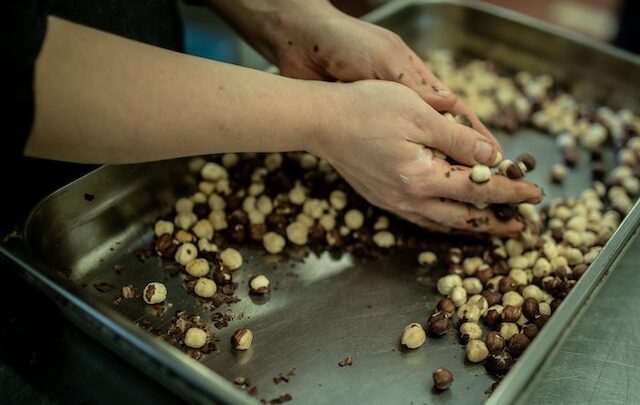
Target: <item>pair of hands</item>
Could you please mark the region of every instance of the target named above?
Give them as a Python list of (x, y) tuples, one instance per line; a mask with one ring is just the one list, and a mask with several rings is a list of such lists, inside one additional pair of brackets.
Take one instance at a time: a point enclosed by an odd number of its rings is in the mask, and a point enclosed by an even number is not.
[[(293, 18), (282, 18), (283, 24), (274, 31), (270, 30), (261, 33), (271, 40), (267, 54), (280, 69), (281, 73), (292, 78), (347, 82), (351, 84), (332, 84), (337, 95), (334, 112), (341, 119), (327, 118), (323, 129), (309, 145), (309, 151), (327, 160), (355, 189), (371, 203), (419, 225), (442, 232), (454, 230), (516, 235), (524, 225), (520, 221), (499, 222), (490, 210), (474, 208), (472, 204), (541, 202), (543, 194), (539, 187), (522, 181), (512, 181), (503, 176), (493, 176), (490, 182), (478, 185), (469, 180), (469, 166), (476, 164), (492, 165), (497, 153), (503, 154), (500, 144), (472, 112), (443, 84), (429, 70), (418, 56), (395, 34), (385, 29), (348, 16), (330, 7), (323, 6), (295, 9)], [(449, 121), (439, 113), (445, 111), (468, 116), (473, 128)], [(466, 166), (453, 166), (433, 154), (434, 148)]]

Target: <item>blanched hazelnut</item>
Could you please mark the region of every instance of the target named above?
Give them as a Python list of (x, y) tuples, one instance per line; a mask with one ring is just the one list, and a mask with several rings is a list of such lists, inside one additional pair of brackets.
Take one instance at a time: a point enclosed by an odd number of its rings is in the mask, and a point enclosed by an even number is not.
[(195, 239), (194, 235), (189, 232), (182, 230), (180, 230), (175, 234), (174, 238), (181, 244), (188, 243), (195, 241)]
[(155, 223), (154, 230), (156, 237), (160, 237), (164, 234), (173, 234), (174, 230), (174, 225), (171, 221), (160, 220)]
[(480, 339), (482, 335), (482, 329), (477, 323), (473, 322), (466, 322), (461, 325), (459, 330), (462, 341), (465, 342), (475, 339)]
[(260, 182), (253, 182), (249, 187), (247, 191), (250, 196), (256, 197), (263, 193), (265, 189), (265, 187), (264, 183)]
[(502, 336), (505, 341), (507, 341), (514, 335), (520, 332), (517, 324), (512, 322), (504, 322), (500, 325), (499, 332), (501, 336)]
[(167, 295), (167, 291), (166, 287), (163, 283), (157, 282), (151, 282), (146, 285), (143, 291), (143, 300), (148, 304), (157, 304), (162, 302), (166, 300)]
[(296, 217), (296, 221), (303, 224), (304, 225), (309, 229), (313, 227), (315, 222), (313, 218), (312, 218), (308, 215), (304, 213), (299, 213)]
[(239, 158), (238, 154), (234, 153), (225, 153), (222, 157), (222, 163), (225, 168), (230, 168), (234, 167), (238, 164), (239, 160)]
[(253, 225), (262, 224), (266, 223), (265, 222), (265, 215), (261, 212), (256, 210), (254, 211), (250, 211), (248, 214), (249, 223)]
[(269, 154), (265, 157), (264, 164), (267, 169), (267, 170), (272, 171), (276, 170), (281, 167), (283, 160), (282, 154), (280, 153), (273, 153)]
[(256, 199), (255, 197), (250, 195), (250, 196), (245, 197), (242, 203), (242, 208), (246, 213), (257, 210), (256, 205)]
[(215, 190), (215, 183), (214, 183), (207, 181), (200, 181), (198, 185), (198, 189), (205, 194), (208, 195), (212, 194)]
[(227, 268), (231, 270), (235, 270), (242, 266), (243, 262), (243, 258), (240, 252), (233, 248), (225, 248), (220, 254), (220, 259), (223, 265)]
[(462, 280), (462, 287), (466, 290), (468, 294), (479, 294), (482, 292), (483, 288), (482, 284), (478, 278), (476, 277), (468, 277)]
[(388, 217), (384, 216), (379, 216), (373, 226), (373, 230), (379, 231), (388, 229), (389, 225), (390, 225)]
[(566, 167), (561, 164), (557, 163), (552, 166), (551, 173), (551, 178), (553, 182), (560, 183), (563, 181), (566, 176), (568, 171)]
[(473, 275), (477, 270), (483, 263), (483, 261), (481, 257), (470, 257), (465, 259), (462, 263), (462, 265), (467, 275)]
[(183, 198), (185, 197), (178, 199), (175, 204), (175, 209), (178, 215), (179, 214), (188, 214), (193, 212), (194, 202), (189, 199), (190, 198)]
[(194, 327), (190, 327), (187, 331), (184, 338), (184, 344), (191, 348), (197, 349), (203, 347), (206, 343), (208, 338), (206, 333), (204, 330)]
[(509, 291), (505, 293), (504, 292), (502, 299), (503, 306), (511, 305), (512, 306), (517, 307), (521, 307), (522, 303), (523, 303), (524, 299), (518, 292), (514, 291)]
[(202, 157), (200, 155), (189, 160), (188, 165), (189, 171), (194, 174), (199, 172), (206, 162), (206, 160)]
[(373, 235), (373, 240), (376, 246), (383, 248), (389, 248), (395, 245), (395, 236), (391, 232), (387, 231), (379, 231)]
[(467, 291), (461, 286), (455, 286), (451, 291), (449, 295), (449, 297), (456, 307), (460, 307), (467, 302)]
[(203, 238), (209, 240), (213, 238), (214, 232), (213, 226), (211, 224), (207, 219), (203, 219), (196, 222), (192, 228), (192, 232), (199, 238)]
[(228, 224), (225, 212), (223, 211), (212, 211), (209, 215), (208, 219), (211, 223), (214, 230), (223, 230), (227, 228)]
[(309, 199), (304, 202), (303, 208), (303, 212), (309, 216), (314, 219), (319, 219), (323, 215), (325, 208), (325, 202), (323, 205), (323, 201), (318, 199)]
[(217, 194), (211, 194), (208, 199), (208, 204), (211, 209), (215, 211), (220, 211), (224, 210), (226, 206), (226, 202), (225, 201), (222, 197)]
[(421, 252), (418, 256), (418, 262), (421, 266), (430, 267), (436, 264), (438, 260), (436, 254), (430, 251), (423, 251), (425, 252)]
[(483, 341), (476, 339), (469, 341), (466, 346), (466, 351), (467, 359), (471, 362), (477, 363), (482, 361), (488, 357), (489, 353), (486, 345)]
[(364, 218), (363, 213), (356, 209), (351, 209), (345, 214), (344, 219), (345, 225), (349, 228), (353, 230), (357, 230), (357, 229), (361, 228), (364, 223)]
[(424, 329), (419, 323), (413, 323), (408, 325), (404, 328), (403, 333), (401, 339), (401, 344), (407, 348), (411, 349), (415, 349), (421, 346), (425, 343), (426, 339), (426, 333)]
[(438, 368), (432, 375), (433, 380), (435, 388), (439, 390), (445, 390), (449, 388), (452, 383), (454, 379), (453, 375), (448, 369), (444, 368)]
[(324, 214), (319, 220), (318, 222), (321, 227), (326, 231), (330, 231), (335, 228), (336, 223), (335, 218), (333, 215), (329, 214)]
[(514, 268), (516, 269), (512, 269), (509, 273), (509, 277), (515, 281), (517, 285), (524, 285), (528, 284), (528, 277), (526, 271), (525, 271), (521, 269)]
[(521, 256), (524, 252), (524, 247), (521, 241), (514, 239), (508, 239), (505, 244), (506, 251), (509, 256), (510, 257), (514, 257)]
[(302, 205), (304, 202), (306, 198), (306, 190), (301, 185), (297, 184), (295, 187), (290, 190), (288, 195), (289, 199), (290, 202), (297, 205)]
[(231, 339), (231, 343), (235, 350), (241, 351), (248, 350), (252, 344), (253, 338), (253, 333), (248, 329), (239, 329), (233, 332)]
[(194, 212), (195, 210), (196, 204), (201, 204), (206, 202), (207, 200), (207, 195), (199, 191), (191, 195), (190, 199), (194, 202)]
[(194, 287), (195, 294), (199, 296), (204, 298), (208, 298), (213, 297), (216, 292), (217, 288), (216, 283), (212, 280), (207, 278), (201, 277), (197, 281)]
[(228, 179), (222, 179), (216, 182), (216, 192), (226, 196), (230, 195), (232, 192)]
[(198, 250), (201, 252), (217, 252), (218, 248), (216, 244), (210, 242), (209, 240), (205, 239), (199, 239), (197, 245)]
[(227, 178), (228, 176), (227, 170), (222, 166), (216, 163), (212, 162), (207, 162), (202, 168), (200, 174), (203, 179), (210, 181), (215, 182), (219, 180)]
[(210, 269), (209, 264), (207, 260), (202, 258), (195, 258), (187, 263), (185, 267), (186, 272), (190, 275), (194, 277), (202, 277), (208, 274)]
[(545, 302), (539, 302), (539, 313), (543, 315), (550, 316), (552, 312), (549, 304)]
[(543, 291), (537, 286), (532, 284), (525, 287), (522, 292), (522, 296), (524, 299), (529, 298), (533, 298), (535, 299), (539, 302), (543, 300)]
[(275, 254), (281, 253), (286, 244), (285, 240), (282, 236), (277, 233), (273, 232), (267, 232), (263, 238), (263, 245), (265, 249), (268, 253)]
[(551, 264), (546, 258), (538, 258), (534, 264), (532, 272), (535, 277), (541, 278), (549, 275), (550, 274), (552, 269)]
[(198, 219), (196, 215), (192, 212), (188, 213), (185, 213), (179, 214), (175, 217), (174, 222), (176, 226), (182, 229), (186, 230), (190, 229), (193, 224), (195, 224)]
[(186, 265), (189, 262), (197, 257), (198, 251), (195, 245), (191, 243), (186, 243), (179, 246), (176, 251), (175, 256), (175, 261), (182, 265)]
[(478, 322), (481, 316), (481, 312), (479, 307), (474, 304), (464, 304), (458, 309), (457, 314), (458, 318), (462, 320), (474, 322)]
[(489, 181), (491, 177), (491, 172), (490, 168), (484, 165), (477, 165), (473, 166), (469, 176), (471, 180), (475, 183), (480, 184), (485, 183)]
[(267, 277), (263, 275), (256, 275), (249, 280), (249, 285), (251, 292), (258, 294), (264, 294), (268, 292), (270, 288), (270, 283)]
[(452, 274), (443, 277), (438, 280), (437, 285), (437, 289), (440, 294), (445, 296), (450, 294), (454, 287), (462, 287), (462, 280), (460, 276)]
[(286, 231), (287, 239), (291, 242), (296, 245), (303, 246), (308, 242), (308, 238), (309, 230), (307, 226), (300, 222), (296, 221), (287, 226)]
[(333, 191), (332, 191), (329, 197), (329, 201), (332, 207), (335, 209), (339, 211), (345, 208), (347, 204), (347, 197), (345, 193), (343, 191), (339, 190), (335, 190)]
[(271, 198), (266, 195), (262, 195), (257, 199), (256, 204), (256, 209), (260, 212), (265, 215), (269, 215), (273, 210), (273, 204)]

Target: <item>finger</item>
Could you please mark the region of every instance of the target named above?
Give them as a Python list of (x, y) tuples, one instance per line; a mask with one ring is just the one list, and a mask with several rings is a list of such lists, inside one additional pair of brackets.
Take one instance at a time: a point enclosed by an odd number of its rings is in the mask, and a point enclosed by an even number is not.
[(422, 227), (430, 230), (434, 232), (446, 233), (450, 233), (451, 229), (435, 221), (429, 219), (417, 214), (410, 212), (399, 212), (395, 214), (402, 218), (406, 220)]
[(497, 139), (481, 121), (476, 114), (465, 105), (462, 100), (458, 99), (457, 103), (450, 109), (447, 111), (453, 114), (467, 117), (470, 123), (472, 128), (481, 134), (495, 146), (500, 152), (504, 157), (504, 152), (501, 145)]
[(476, 233), (488, 233), (502, 235), (516, 236), (524, 227), (523, 222), (515, 219), (506, 222), (502, 222), (497, 219), (491, 210), (487, 209), (478, 209), (467, 204), (446, 200), (432, 198), (418, 201), (415, 206), (417, 213), (428, 218), (438, 218), (438, 221), (445, 226), (458, 230)]
[(426, 145), (430, 147), (438, 149), (458, 162), (471, 166), (478, 164), (493, 166), (498, 157), (499, 149), (482, 135), (473, 129), (463, 125), (450, 121), (442, 116), (436, 115), (433, 119), (433, 126), (434, 130), (424, 134), (423, 139), (411, 139), (412, 141)]
[(409, 59), (418, 76), (417, 91), (427, 103), (431, 105), (435, 109), (439, 111), (448, 111), (455, 105), (458, 100), (457, 95), (442, 82), (431, 72), (422, 59), (410, 50)]
[(537, 185), (520, 180), (511, 180), (502, 175), (492, 175), (488, 182), (478, 184), (472, 181), (469, 177), (471, 169), (463, 166), (452, 166), (441, 160), (434, 160), (434, 164), (440, 166), (433, 171), (443, 173), (442, 181), (431, 181), (427, 193), (432, 196), (438, 196), (467, 203), (480, 204), (492, 204), (503, 203), (514, 204), (526, 202), (531, 203), (540, 203), (544, 195), (543, 190)]

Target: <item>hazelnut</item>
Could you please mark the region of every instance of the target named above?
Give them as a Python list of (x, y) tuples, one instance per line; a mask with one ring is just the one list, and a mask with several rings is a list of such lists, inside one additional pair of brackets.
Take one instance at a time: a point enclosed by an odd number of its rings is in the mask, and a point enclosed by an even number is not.
[(199, 238), (207, 239), (208, 240), (212, 239), (214, 234), (214, 230), (212, 225), (209, 221), (205, 219), (201, 219), (195, 223), (192, 229), (193, 233)]
[(466, 346), (466, 352), (467, 358), (470, 362), (477, 363), (482, 361), (488, 357), (489, 353), (486, 344), (482, 341), (477, 339), (469, 340)]
[(455, 264), (461, 264), (461, 263), (463, 259), (462, 250), (459, 248), (450, 248), (447, 253), (446, 257), (446, 261), (448, 265)]
[(198, 349), (202, 347), (206, 344), (208, 338), (207, 334), (204, 330), (194, 327), (190, 327), (186, 332), (184, 339), (184, 344), (191, 348)]
[(335, 228), (336, 224), (336, 221), (334, 216), (329, 214), (324, 214), (319, 220), (318, 222), (321, 227), (326, 231), (330, 231)]
[(289, 199), (290, 202), (297, 205), (302, 205), (304, 202), (306, 198), (306, 191), (303, 187), (298, 184), (293, 188), (289, 191), (288, 195)]
[(522, 170), (527, 168), (522, 165), (518, 164), (518, 162), (514, 163), (515, 162), (511, 162), (507, 167), (506, 165), (505, 174), (509, 179), (516, 180), (522, 178), (525, 174), (526, 170)]
[(252, 293), (260, 294), (264, 294), (268, 292), (270, 288), (270, 283), (267, 277), (263, 275), (256, 275), (249, 280), (249, 286)]
[(484, 317), (483, 319), (488, 326), (492, 327), (496, 326), (500, 321), (501, 323), (501, 314), (495, 309), (490, 309)]
[(560, 183), (563, 181), (567, 174), (567, 169), (564, 165), (557, 163), (552, 166), (551, 173), (551, 177), (552, 181), (556, 183)]
[(524, 246), (522, 242), (518, 240), (514, 239), (508, 239), (505, 244), (505, 248), (509, 257), (513, 257), (520, 256), (524, 253)]
[(519, 286), (528, 284), (528, 277), (527, 272), (521, 269), (515, 268), (509, 272), (509, 277), (513, 279)]
[(483, 290), (482, 295), (487, 301), (488, 306), (490, 307), (501, 303), (502, 301), (502, 294), (498, 292), (490, 290)]
[(483, 265), (478, 269), (474, 275), (478, 278), (483, 285), (487, 283), (494, 275), (492, 268), (487, 265)]
[(234, 332), (231, 338), (231, 343), (234, 349), (240, 351), (244, 351), (249, 349), (252, 344), (253, 338), (253, 333), (248, 329), (238, 329), (234, 331)]
[(522, 333), (518, 333), (513, 335), (508, 342), (508, 350), (511, 355), (516, 358), (520, 356), (525, 350), (529, 346), (530, 340), (526, 335)]
[(165, 258), (174, 257), (177, 250), (178, 246), (171, 234), (164, 234), (156, 240), (155, 247), (156, 253), (160, 256)]
[(338, 190), (332, 191), (329, 197), (329, 201), (330, 203), (333, 208), (339, 211), (345, 208), (347, 204), (347, 198), (346, 194), (342, 191)]
[(174, 222), (177, 227), (182, 229), (187, 230), (198, 220), (197, 216), (192, 212), (188, 212), (190, 213), (183, 213), (179, 214), (175, 217)]
[(518, 286), (518, 283), (512, 278), (508, 276), (506, 277), (501, 278), (498, 284), (499, 291), (503, 294), (508, 293), (506, 292), (516, 291)]
[(418, 256), (418, 262), (421, 266), (428, 267), (434, 266), (437, 263), (438, 259), (435, 253), (434, 253), (430, 251), (423, 251), (425, 252), (421, 252)]
[(230, 168), (234, 167), (238, 164), (239, 160), (239, 158), (238, 154), (234, 153), (224, 153), (222, 157), (222, 163), (225, 168)]
[(504, 293), (502, 298), (502, 302), (504, 306), (505, 306), (509, 305), (517, 307), (521, 307), (522, 303), (523, 303), (524, 299), (518, 292), (512, 291), (507, 291), (509, 292)]
[(482, 329), (477, 323), (473, 322), (466, 322), (461, 325), (459, 330), (461, 339), (463, 343), (465, 343), (473, 339), (480, 339), (482, 336)]
[(526, 168), (527, 171), (529, 172), (534, 170), (536, 166), (536, 161), (534, 157), (531, 154), (527, 153), (523, 153), (517, 157), (517, 160), (523, 163)]
[(447, 269), (449, 274), (452, 274), (457, 275), (461, 277), (466, 276), (466, 274), (461, 264), (450, 264)]
[(452, 383), (454, 379), (453, 375), (448, 369), (444, 368), (439, 368), (432, 374), (433, 382), (434, 380), (434, 385), (437, 390), (445, 390), (449, 388)]
[(281, 167), (283, 160), (282, 154), (280, 153), (273, 153), (269, 154), (265, 157), (264, 164), (267, 169), (267, 170), (272, 171), (276, 170)]
[(462, 320), (467, 321), (476, 322), (480, 319), (481, 313), (480, 309), (477, 305), (473, 304), (465, 304), (459, 308), (457, 312), (457, 316)]
[(165, 285), (159, 282), (151, 282), (146, 285), (143, 291), (143, 300), (148, 304), (157, 304), (162, 302), (166, 299), (167, 295), (167, 290)]
[(395, 245), (396, 241), (395, 242), (395, 237), (391, 232), (387, 231), (378, 231), (373, 236), (373, 240), (376, 246), (383, 248), (389, 248)]
[(539, 327), (535, 324), (530, 322), (525, 324), (522, 328), (522, 332), (530, 339), (534, 339), (537, 335), (539, 331)]
[(255, 210), (254, 211), (250, 211), (248, 214), (249, 223), (252, 225), (260, 225), (265, 224), (265, 216), (262, 212)]
[(286, 244), (285, 239), (280, 235), (274, 232), (268, 232), (264, 235), (263, 240), (263, 245), (265, 249), (268, 253), (275, 254), (281, 253)]
[(449, 295), (453, 289), (453, 288), (458, 286), (461, 287), (462, 285), (462, 280), (460, 276), (452, 274), (443, 277), (438, 280), (437, 285), (438, 292), (442, 295)]
[(257, 200), (256, 203), (256, 207), (257, 211), (258, 211), (265, 215), (269, 215), (273, 210), (273, 205), (272, 201), (269, 197), (265, 195), (261, 195)]
[(219, 257), (223, 265), (227, 268), (231, 270), (235, 270), (242, 266), (243, 262), (243, 258), (240, 252), (233, 248), (226, 248), (221, 252)]
[(207, 180), (212, 182), (216, 182), (222, 179), (226, 179), (228, 176), (227, 170), (222, 166), (216, 163), (212, 162), (207, 162), (202, 168), (200, 172), (201, 177), (205, 180)]
[(197, 257), (198, 251), (195, 245), (191, 243), (186, 243), (179, 246), (176, 251), (175, 256), (175, 261), (182, 265), (185, 265)]
[(486, 314), (486, 311), (487, 313), (489, 307), (488, 302), (481, 294), (475, 294), (468, 299), (467, 304), (471, 304), (475, 305), (479, 308), (481, 316)]
[(478, 294), (482, 292), (483, 288), (482, 284), (478, 278), (476, 277), (468, 277), (462, 280), (462, 287), (466, 290), (468, 294)]
[(184, 197), (179, 199), (178, 199), (175, 204), (175, 209), (178, 214), (189, 214), (193, 212), (194, 202), (188, 198)]
[(518, 307), (513, 306), (509, 305), (505, 305), (504, 308), (502, 315), (502, 319), (506, 322), (515, 322), (520, 318), (521, 314), (521, 309)]
[(208, 199), (208, 204), (212, 211), (222, 211), (224, 210), (226, 206), (226, 202), (225, 201), (222, 197), (217, 194), (211, 194)]
[(224, 285), (232, 283), (233, 278), (231, 272), (223, 268), (218, 268), (220, 269), (215, 270), (213, 274), (213, 278), (216, 284), (219, 285)]
[(534, 319), (535, 316), (538, 315), (539, 311), (539, 306), (538, 302), (535, 298), (529, 297), (524, 300), (522, 307), (522, 312), (524, 316), (528, 319)]
[(491, 172), (490, 168), (484, 165), (479, 164), (474, 166), (471, 170), (469, 177), (474, 183), (480, 184), (485, 183), (489, 181), (491, 177)]
[(505, 346), (505, 341), (503, 337), (496, 331), (490, 331), (485, 340), (485, 343), (490, 353), (495, 353), (503, 350)]
[(194, 290), (195, 294), (203, 298), (209, 298), (213, 297), (217, 289), (217, 287), (214, 281), (210, 279), (204, 278), (199, 278), (194, 286)]
[(510, 354), (503, 350), (502, 351), (489, 355), (486, 362), (485, 361), (485, 366), (488, 372), (498, 375), (503, 375), (507, 373), (513, 364), (513, 360)]
[(310, 199), (304, 202), (303, 208), (303, 212), (309, 216), (314, 219), (319, 219), (323, 214), (326, 207), (322, 200), (316, 199)]
[(507, 341), (514, 335), (520, 332), (517, 324), (512, 322), (504, 322), (500, 325), (499, 332), (501, 336), (502, 336), (505, 341)]
[(225, 229), (229, 226), (228, 225), (225, 212), (223, 211), (212, 211), (209, 215), (208, 219), (211, 223), (214, 230), (221, 230)]
[(460, 286), (457, 286), (452, 289), (450, 295), (449, 293), (449, 297), (454, 304), (458, 307), (459, 307), (466, 303), (467, 299), (467, 292), (464, 288)]
[(483, 261), (481, 257), (470, 257), (463, 260), (462, 265), (464, 270), (466, 274), (470, 276), (474, 274), (483, 263)]
[(364, 216), (359, 210), (355, 209), (351, 209), (345, 214), (344, 219), (345, 224), (349, 229), (356, 230), (362, 227), (364, 223)]
[(417, 323), (413, 323), (408, 325), (404, 328), (403, 333), (401, 339), (401, 344), (407, 348), (412, 349), (418, 348), (424, 344), (426, 340), (426, 335), (425, 331), (421, 325)]
[(373, 226), (374, 231), (379, 231), (388, 229), (390, 224), (389, 225), (389, 221), (388, 217), (384, 216), (379, 216)]
[(538, 327), (538, 328), (542, 329), (548, 320), (550, 316), (542, 313), (541, 313), (535, 317), (533, 321)]
[(428, 321), (427, 326), (427, 331), (430, 335), (435, 336), (440, 336), (444, 335), (448, 331), (450, 327), (450, 323), (447, 316), (444, 312), (439, 311), (431, 315)]
[[(539, 305), (539, 313), (544, 315), (549, 316), (551, 315), (551, 308), (549, 304), (545, 302), (540, 302)], [(534, 317), (530, 318), (533, 319), (534, 319)]]
[(171, 221), (160, 220), (155, 223), (154, 230), (156, 237), (159, 237), (165, 234), (169, 234), (169, 235), (173, 234), (174, 230), (174, 225)]
[(449, 298), (441, 298), (437, 305), (437, 310), (443, 313), (445, 316), (450, 317), (455, 313), (456, 307), (453, 301)]
[(287, 239), (295, 245), (304, 246), (308, 241), (309, 228), (300, 222), (296, 221), (287, 226), (286, 231)]
[(537, 286), (532, 284), (525, 287), (522, 292), (522, 297), (526, 299), (527, 298), (533, 298), (537, 300), (539, 302), (543, 300), (544, 296), (543, 291)]
[(511, 220), (516, 217), (517, 213), (517, 209), (513, 205), (507, 204), (492, 204), (491, 208), (495, 216), (498, 220), (502, 222), (506, 222)]
[(207, 260), (202, 258), (195, 258), (187, 263), (185, 267), (186, 272), (190, 275), (194, 277), (202, 277), (208, 274), (210, 269), (209, 264)]
[(212, 194), (215, 190), (215, 184), (211, 182), (207, 181), (202, 181), (198, 183), (198, 188), (203, 194), (208, 195)]
[(186, 231), (182, 230), (178, 230), (174, 236), (177, 241), (182, 244), (187, 243), (189, 243), (195, 241), (195, 239), (194, 235)]

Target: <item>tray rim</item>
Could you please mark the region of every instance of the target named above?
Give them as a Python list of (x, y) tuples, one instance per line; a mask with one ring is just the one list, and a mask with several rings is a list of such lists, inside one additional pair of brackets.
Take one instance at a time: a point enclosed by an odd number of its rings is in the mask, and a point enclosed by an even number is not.
[[(0, 244), (0, 252), (14, 263), (20, 274), (42, 291), (56, 300), (66, 316), (89, 317), (133, 349), (140, 356), (144, 356), (162, 366), (200, 392), (181, 390), (158, 370), (141, 369), (153, 378), (165, 383), (172, 389), (197, 402), (206, 402), (214, 398), (225, 403), (258, 403), (255, 399), (234, 387), (230, 382), (202, 364), (188, 357), (168, 343), (155, 339), (108, 306), (90, 297), (77, 296), (69, 287), (37, 269), (47, 268), (46, 264), (33, 256), (24, 233), (32, 217), (46, 202), (71, 189), (77, 183), (105, 170), (109, 166), (103, 165), (51, 193), (45, 197), (30, 211), (21, 235)], [(607, 244), (613, 246), (603, 251), (582, 279), (578, 282), (565, 302), (573, 302), (573, 306), (561, 305), (541, 333), (542, 339), (536, 339), (514, 368), (505, 378), (506, 383), (499, 386), (485, 403), (510, 403), (514, 401), (545, 359), (544, 355), (552, 351), (555, 343), (571, 329), (571, 320), (591, 294), (603, 283), (634, 237), (640, 223), (640, 200), (634, 206)], [(640, 66), (640, 57), (606, 44), (597, 43), (587, 38), (533, 18), (495, 6), (474, 1), (454, 0), (397, 0), (381, 7), (364, 16), (364, 20), (376, 22), (404, 8), (414, 6), (436, 4), (455, 5), (474, 9), (555, 35)], [(98, 336), (106, 337), (105, 331), (94, 330), (91, 336), (104, 343)], [(131, 358), (126, 357), (115, 348), (109, 348), (139, 368)]]

